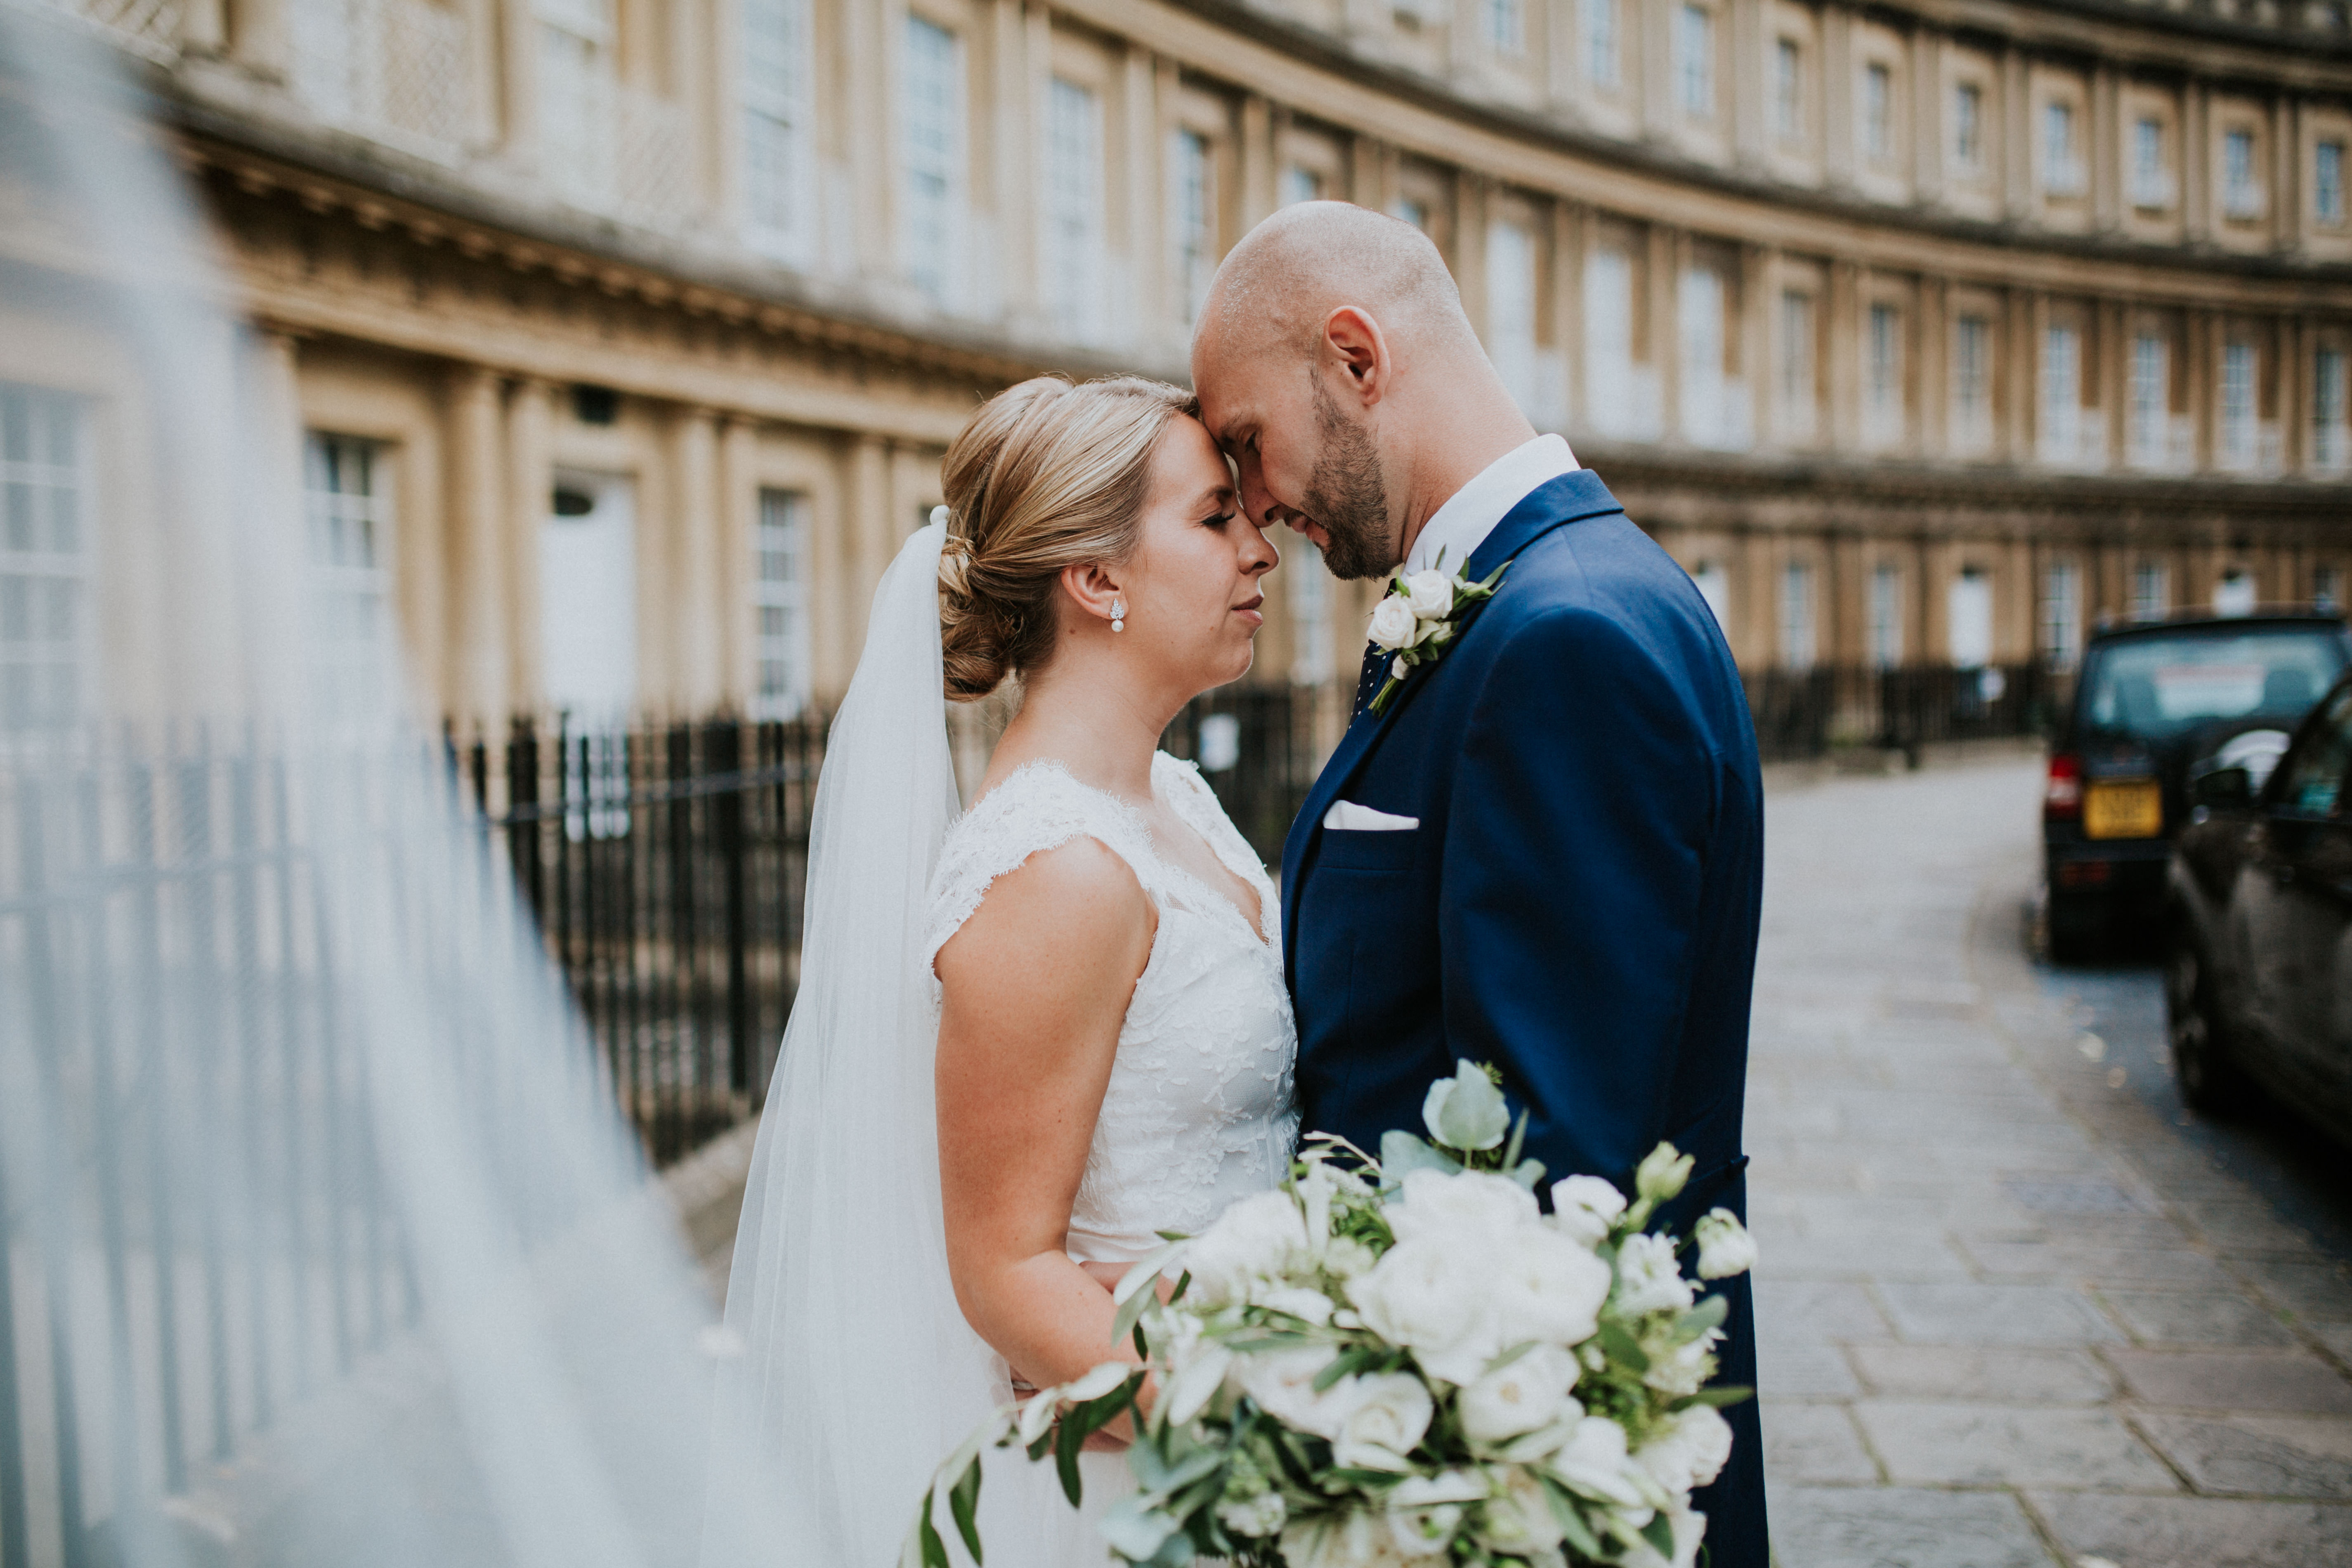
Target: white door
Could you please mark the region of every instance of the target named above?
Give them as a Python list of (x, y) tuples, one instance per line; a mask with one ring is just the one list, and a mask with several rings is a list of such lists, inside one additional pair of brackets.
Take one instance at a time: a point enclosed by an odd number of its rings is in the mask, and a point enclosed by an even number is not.
[(1992, 662), (1992, 619), (1991, 585), (1989, 574), (1979, 569), (1968, 568), (1951, 582), (1948, 591), (1949, 657), (1952, 665), (1962, 669), (1981, 668)]
[(550, 706), (593, 723), (626, 716), (635, 702), (637, 638), (633, 490), (627, 477), (562, 472), (555, 477), (550, 513), (542, 524), (541, 552), (541, 639), (546, 699)]

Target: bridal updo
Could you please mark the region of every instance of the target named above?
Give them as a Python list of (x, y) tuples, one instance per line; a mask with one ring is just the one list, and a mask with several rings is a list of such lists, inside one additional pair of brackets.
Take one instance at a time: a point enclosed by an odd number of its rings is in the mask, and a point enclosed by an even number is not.
[(1152, 456), (1170, 420), (1197, 409), (1193, 395), (1171, 385), (1129, 375), (1076, 384), (1055, 374), (1017, 384), (986, 402), (950, 446), (941, 467), (950, 531), (940, 560), (944, 685), (950, 700), (972, 700), (986, 696), (1014, 673), (1034, 674), (1051, 659), (1056, 644), (1056, 583), (1066, 566), (1125, 561), (1134, 551), (1149, 489)]

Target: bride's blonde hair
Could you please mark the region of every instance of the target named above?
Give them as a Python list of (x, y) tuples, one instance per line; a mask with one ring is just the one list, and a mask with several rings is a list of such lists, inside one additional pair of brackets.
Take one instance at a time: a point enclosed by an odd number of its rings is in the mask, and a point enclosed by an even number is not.
[(1016, 384), (986, 402), (950, 447), (941, 467), (950, 532), (940, 557), (940, 607), (945, 690), (950, 700), (971, 700), (990, 694), (1012, 673), (1034, 674), (1050, 660), (1056, 644), (1055, 585), (1067, 566), (1125, 561), (1136, 548), (1152, 455), (1171, 419), (1197, 412), (1197, 399), (1181, 388), (1130, 375), (1078, 384), (1050, 374)]

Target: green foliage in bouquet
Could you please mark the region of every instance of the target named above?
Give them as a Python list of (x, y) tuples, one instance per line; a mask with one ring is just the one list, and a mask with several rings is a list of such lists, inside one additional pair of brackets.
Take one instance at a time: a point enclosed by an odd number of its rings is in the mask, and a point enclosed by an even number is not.
[[(1601, 1178), (1575, 1175), (1552, 1186), (1553, 1214), (1542, 1215), (1532, 1194), (1544, 1168), (1520, 1156), (1527, 1118), (1513, 1126), (1493, 1072), (1465, 1061), (1430, 1089), (1423, 1109), (1429, 1141), (1391, 1131), (1377, 1161), (1339, 1138), (1313, 1134), (1282, 1188), (1239, 1201), (1197, 1238), (1175, 1236), (1121, 1280), (1114, 1342), (1131, 1337), (1144, 1365), (1115, 1361), (995, 1417), (943, 1464), (909, 1533), (901, 1568), (949, 1568), (938, 1498), (976, 1563), (982, 1555), (975, 1518), (983, 1449), (1022, 1444), (1034, 1461), (1052, 1452), (1071, 1502), (1080, 1500), (1076, 1456), (1087, 1436), (1138, 1405), (1150, 1376), (1160, 1385), (1127, 1453), (1137, 1489), (1108, 1510), (1101, 1527), (1118, 1560), (1161, 1568), (1218, 1556), (1247, 1568), (1567, 1568), (1570, 1564), (1690, 1568), (1705, 1531), (1688, 1495), (1720, 1471), (1731, 1436), (1717, 1410), (1751, 1391), (1710, 1385), (1726, 1301), (1698, 1298), (1678, 1258), (1692, 1250), (1702, 1280), (1742, 1272), (1755, 1247), (1735, 1216), (1718, 1208), (1696, 1224), (1689, 1246), (1643, 1228), (1688, 1180), (1692, 1162), (1664, 1143), (1640, 1164), (1632, 1200)], [(1171, 1300), (1161, 1301), (1156, 1283), (1179, 1270)]]

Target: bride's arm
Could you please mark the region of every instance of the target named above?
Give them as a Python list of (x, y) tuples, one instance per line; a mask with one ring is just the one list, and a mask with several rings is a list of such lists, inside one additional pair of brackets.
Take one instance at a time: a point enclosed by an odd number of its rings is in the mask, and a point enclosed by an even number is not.
[(982, 905), (940, 950), (935, 964), (944, 990), (936, 1072), (940, 1170), (949, 1262), (960, 1306), (974, 1329), (1030, 1382), (1041, 1386), (1069, 1381), (1108, 1358), (1135, 1360), (1131, 1345), (1111, 1342), (1115, 1310), (1108, 1292), (1063, 1249), (1131, 991), (1149, 959), (1157, 917), (1126, 863), (1094, 840), (1082, 837), (1030, 859), (992, 884)]

